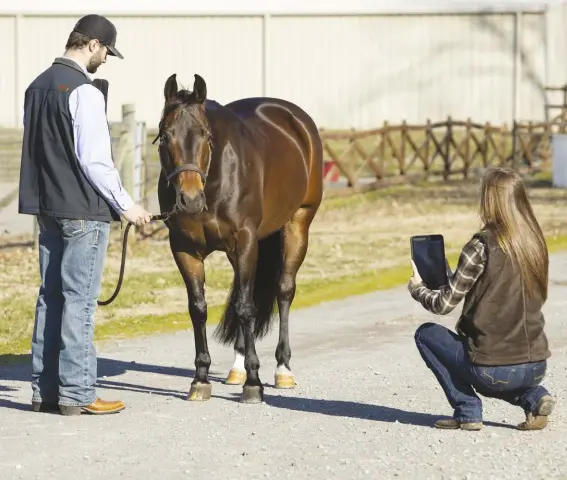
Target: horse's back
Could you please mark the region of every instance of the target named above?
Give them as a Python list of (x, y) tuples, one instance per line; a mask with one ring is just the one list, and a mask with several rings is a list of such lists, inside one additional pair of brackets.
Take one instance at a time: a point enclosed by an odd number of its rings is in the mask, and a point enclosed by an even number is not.
[(322, 169), (323, 159), (322, 146), (318, 128), (309, 114), (296, 104), (279, 98), (265, 97), (252, 97), (236, 100), (224, 106), (238, 117), (251, 136), (257, 138), (260, 152), (259, 159), (263, 164), (264, 218), (271, 218), (270, 223), (278, 224), (280, 216), (286, 217), (285, 209), (293, 213), (298, 207), (311, 205), (316, 209), (321, 202), (323, 189)]
[(264, 109), (275, 108), (279, 108), (283, 111), (287, 111), (308, 124), (310, 128), (313, 128), (318, 134), (318, 130), (314, 121), (309, 114), (295, 103), (280, 98), (272, 97), (247, 97), (229, 103), (224, 106), (232, 111), (245, 122), (251, 118), (258, 117)]
[(318, 175), (318, 170), (322, 168), (322, 146), (318, 128), (310, 115), (299, 106), (289, 101), (272, 97), (251, 97), (240, 99), (226, 104), (225, 108), (231, 110), (247, 129), (252, 136), (256, 135), (259, 140), (267, 140), (272, 145), (281, 144), (283, 138), (286, 153), (290, 153), (294, 151), (284, 140), (289, 140), (304, 150), (303, 154), (309, 153), (308, 158), (303, 159), (308, 162), (309, 170)]

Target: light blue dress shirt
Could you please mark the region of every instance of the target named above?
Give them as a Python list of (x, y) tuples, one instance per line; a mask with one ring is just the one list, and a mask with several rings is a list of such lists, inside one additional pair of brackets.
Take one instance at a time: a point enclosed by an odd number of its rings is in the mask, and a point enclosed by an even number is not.
[[(80, 167), (91, 184), (109, 203), (114, 210), (120, 214), (129, 209), (135, 204), (123, 186), (118, 172), (113, 163), (111, 148), (111, 140), (105, 108), (104, 96), (101, 91), (91, 84), (84, 84), (75, 89), (70, 95), (69, 102), (69, 107), (73, 122), (73, 127), (75, 146), (75, 151)], [(84, 66), (69, 57), (65, 57), (75, 62), (91, 79)]]

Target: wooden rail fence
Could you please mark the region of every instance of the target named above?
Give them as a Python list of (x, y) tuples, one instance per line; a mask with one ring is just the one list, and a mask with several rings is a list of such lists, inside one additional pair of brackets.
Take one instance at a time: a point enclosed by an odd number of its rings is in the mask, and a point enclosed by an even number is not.
[(553, 133), (565, 133), (567, 124), (563, 120), (547, 123), (517, 123), (510, 128), (506, 125), (495, 126), (488, 123), (480, 124), (470, 121), (459, 121), (448, 117), (447, 121), (434, 123), (428, 120), (425, 125), (410, 125), (404, 122), (400, 125), (390, 125), (386, 121), (381, 128), (364, 131), (348, 131), (334, 132), (322, 130), (321, 134), (326, 155), (334, 164), (325, 177), (327, 181), (338, 173), (346, 177), (349, 187), (355, 190), (362, 188), (364, 184), (363, 179), (373, 179), (379, 183), (404, 182), (410, 177), (416, 176), (426, 179), (431, 175), (441, 176), (446, 180), (456, 175), (467, 178), (472, 171), (496, 164), (509, 164), (532, 173), (537, 168), (547, 168), (551, 162), (552, 155), (551, 142)]

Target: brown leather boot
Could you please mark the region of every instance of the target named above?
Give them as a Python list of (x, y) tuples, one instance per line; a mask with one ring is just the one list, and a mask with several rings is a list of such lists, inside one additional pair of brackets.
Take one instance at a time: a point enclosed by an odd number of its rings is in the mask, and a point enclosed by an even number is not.
[(542, 430), (547, 426), (548, 420), (548, 416), (552, 413), (555, 403), (555, 399), (549, 395), (545, 395), (539, 400), (535, 411), (526, 414), (526, 421), (517, 425), (517, 429), (525, 431), (536, 430)]
[(70, 416), (73, 415), (79, 415), (82, 413), (86, 413), (98, 415), (110, 414), (117, 413), (123, 410), (126, 407), (122, 401), (105, 401), (99, 398), (97, 398), (94, 402), (89, 405), (81, 406), (69, 406), (59, 405), (59, 408), (62, 415)]
[(435, 427), (442, 429), (459, 429), (470, 431), (476, 431), (481, 430), (483, 426), (482, 422), (476, 422), (462, 423), (457, 420), (453, 419), (447, 419), (445, 420), (439, 420), (435, 422)]

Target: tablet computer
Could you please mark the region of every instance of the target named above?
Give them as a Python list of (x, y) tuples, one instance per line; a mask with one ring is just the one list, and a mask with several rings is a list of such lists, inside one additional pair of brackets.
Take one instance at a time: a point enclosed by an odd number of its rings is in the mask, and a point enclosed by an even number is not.
[(436, 290), (448, 283), (444, 245), (444, 239), (442, 235), (438, 234), (420, 235), (412, 236), (410, 240), (412, 259), (424, 283), (429, 289)]

